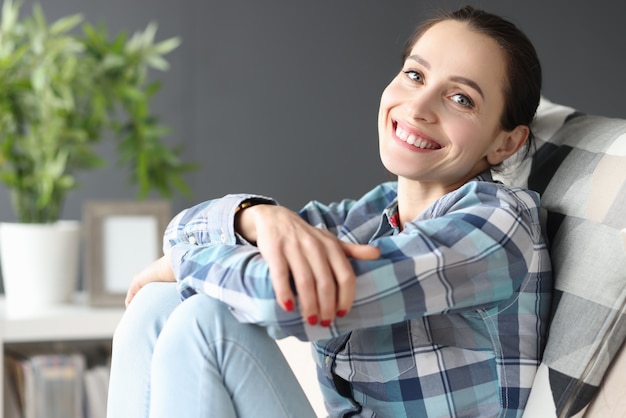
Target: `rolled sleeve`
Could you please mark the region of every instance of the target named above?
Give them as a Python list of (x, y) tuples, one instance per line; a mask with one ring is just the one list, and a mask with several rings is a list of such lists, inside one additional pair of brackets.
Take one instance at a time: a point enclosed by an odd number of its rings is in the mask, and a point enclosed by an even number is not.
[(203, 245), (216, 243), (231, 244), (241, 243), (242, 239), (234, 230), (234, 222), (235, 210), (242, 202), (252, 199), (265, 201), (269, 204), (278, 204), (273, 199), (263, 196), (248, 194), (231, 194), (219, 199), (206, 201), (182, 211), (174, 217), (167, 227), (164, 236), (163, 253), (169, 253), (174, 245), (184, 243), (195, 245)]

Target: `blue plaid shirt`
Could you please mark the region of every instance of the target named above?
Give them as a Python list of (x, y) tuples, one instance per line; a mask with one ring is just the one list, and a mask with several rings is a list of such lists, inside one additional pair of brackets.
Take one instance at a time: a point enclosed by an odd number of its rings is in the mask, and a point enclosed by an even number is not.
[(240, 321), (263, 325), (274, 338), (290, 336), (312, 341), (320, 385), (330, 417), (521, 417), (542, 352), (549, 313), (552, 281), (549, 257), (540, 229), (538, 194), (498, 184), (486, 173), (436, 201), (401, 231), (397, 225), (397, 185), (392, 182), (380, 185), (358, 200), (347, 200), (326, 206), (312, 201), (299, 214), (312, 225), (331, 231), (344, 241), (373, 244), (382, 250), (380, 258), (374, 261), (350, 260), (357, 276), (356, 298), (349, 314), (335, 320), (329, 328), (308, 325), (297, 312), (284, 312), (275, 301), (267, 266), (256, 248), (234, 233), (234, 210), (243, 200), (261, 197), (252, 195), (231, 195), (186, 209), (174, 218), (165, 233), (164, 250), (169, 252), (183, 298), (200, 291), (225, 302)]

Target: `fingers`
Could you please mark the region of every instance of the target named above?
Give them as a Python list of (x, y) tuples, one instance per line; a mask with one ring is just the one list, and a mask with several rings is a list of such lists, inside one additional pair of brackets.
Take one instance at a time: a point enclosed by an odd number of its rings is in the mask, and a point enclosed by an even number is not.
[(315, 278), (315, 282), (318, 286), (317, 291), (320, 312), (323, 319), (322, 325), (329, 325), (335, 316), (343, 317), (349, 312), (354, 301), (356, 289), (356, 276), (348, 258), (353, 258), (365, 260), (374, 260), (380, 256), (380, 250), (375, 246), (348, 243), (338, 240), (335, 236), (324, 231), (319, 232), (327, 235), (328, 241), (324, 247), (326, 252), (321, 263), (315, 265), (328, 266), (324, 270), (318, 269)]
[(138, 281), (134, 280), (133, 280), (127, 292), (125, 300), (125, 305), (127, 308), (136, 294), (141, 288), (142, 286)]
[(171, 262), (168, 256), (162, 256), (162, 257), (154, 261), (136, 275), (135, 275), (127, 292), (125, 300), (125, 306), (129, 305), (136, 294), (145, 284), (157, 281), (175, 281), (175, 276), (171, 266)]
[[(324, 236), (306, 237), (300, 241), (303, 247), (303, 262), (307, 264), (303, 273), (294, 269), (294, 280), (300, 297), (301, 311), (309, 324), (314, 325), (318, 321), (323, 326), (329, 326), (337, 313), (337, 286), (332, 265), (329, 261), (332, 253), (338, 251), (331, 248), (336, 244)], [(300, 294), (300, 281), (303, 281), (307, 293)]]
[(372, 260), (376, 259), (380, 257), (380, 248), (370, 245), (357, 244), (340, 241), (343, 250), (347, 257), (364, 260)]
[(308, 260), (299, 254), (292, 257), (290, 266), (294, 283), (298, 296), (299, 309), (302, 316), (310, 325), (316, 325), (320, 320), (321, 315), (318, 302), (319, 302), (317, 291), (319, 285), (316, 281), (316, 275), (312, 270)]
[(333, 267), (334, 277), (337, 289), (336, 302), (336, 312), (337, 316), (342, 317), (346, 315), (350, 310), (354, 301), (356, 286), (356, 278), (353, 269), (348, 260), (344, 252), (334, 252), (331, 256), (330, 261)]
[[(309, 324), (314, 325), (320, 321), (320, 312), (317, 293), (318, 287), (323, 288), (316, 283), (317, 278), (323, 275), (330, 277), (330, 273), (324, 273), (323, 262), (318, 250), (313, 250), (311, 246), (302, 245), (302, 241), (308, 240), (303, 238), (297, 242), (290, 242), (284, 245), (277, 243), (262, 246), (261, 252), (268, 264), (270, 275), (276, 298), (280, 306), (287, 311), (295, 309), (295, 299), (292, 289), (291, 279), (298, 295), (299, 310), (301, 314)], [(324, 312), (333, 309), (323, 305)]]
[(291, 288), (290, 275), (290, 271), (287, 259), (283, 257), (281, 253), (277, 248), (261, 251), (268, 265), (272, 284), (277, 302), (285, 311), (290, 312), (295, 309), (295, 298)]
[[(302, 269), (302, 274), (299, 269), (292, 270), (296, 287), (301, 303), (301, 312), (311, 325), (310, 319), (315, 305), (313, 296), (317, 296), (317, 308), (321, 326), (329, 326), (336, 316), (343, 317), (349, 312), (354, 301), (356, 289), (356, 276), (348, 258), (367, 260), (374, 260), (380, 257), (380, 250), (375, 246), (347, 243), (342, 241), (326, 231), (317, 230), (316, 240), (310, 241), (303, 239), (298, 242), (305, 247), (299, 250), (306, 255), (303, 261), (308, 263), (308, 269)], [(316, 287), (313, 294), (311, 287), (308, 283), (312, 283)], [(313, 277), (307, 277), (310, 273)]]
[(298, 296), (300, 313), (309, 325), (316, 325), (329, 326), (337, 314), (343, 317), (350, 309), (354, 299), (355, 287), (355, 278), (353, 270), (338, 239), (325, 231), (317, 230), (309, 235), (302, 235), (299, 240), (280, 250), (285, 262), (280, 265), (280, 270), (277, 263), (270, 262), (270, 272), (278, 301), (285, 300), (288, 295), (292, 295), (289, 280), (291, 276)]
[(349, 258), (371, 260), (379, 257), (379, 249), (373, 246), (344, 243), (328, 231), (315, 228), (291, 211), (279, 206), (258, 205), (244, 211), (251, 215), (239, 222), (255, 232), (257, 246), (262, 256), (268, 264), (271, 280), (278, 304), (287, 312), (295, 309), (294, 287), (298, 297), (299, 310), (303, 318), (311, 325), (320, 324), (328, 327), (336, 316), (343, 316), (350, 310), (355, 297), (356, 279)]

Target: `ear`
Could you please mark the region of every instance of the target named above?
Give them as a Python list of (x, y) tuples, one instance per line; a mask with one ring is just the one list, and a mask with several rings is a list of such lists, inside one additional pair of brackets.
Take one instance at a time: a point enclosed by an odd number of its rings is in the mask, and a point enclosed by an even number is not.
[(486, 156), (488, 163), (494, 166), (499, 164), (511, 156), (521, 148), (527, 140), (530, 132), (528, 126), (523, 125), (519, 125), (511, 131), (502, 131), (495, 140), (493, 146)]

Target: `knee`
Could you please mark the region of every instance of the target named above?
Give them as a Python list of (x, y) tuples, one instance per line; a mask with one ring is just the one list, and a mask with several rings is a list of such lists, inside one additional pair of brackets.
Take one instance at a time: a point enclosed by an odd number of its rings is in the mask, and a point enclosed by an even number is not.
[[(201, 294), (195, 294), (179, 304), (169, 317), (166, 325), (168, 333), (177, 333), (194, 332), (195, 328), (207, 335), (213, 334), (217, 330), (222, 329), (229, 324), (236, 321), (225, 304), (211, 297)], [(236, 327), (236, 324), (231, 325)]]
[(142, 339), (146, 339), (154, 342), (158, 336), (164, 324), (171, 313), (180, 303), (180, 297), (176, 289), (176, 283), (150, 283), (141, 289), (127, 308), (118, 325), (114, 333), (113, 340), (113, 347), (128, 344), (126, 343), (136, 344)]
[(182, 302), (172, 313), (160, 334), (155, 349), (155, 356), (162, 355), (167, 358), (174, 353), (180, 352), (180, 347), (184, 346), (188, 352), (196, 348), (212, 346), (216, 342), (228, 338), (241, 326), (232, 315), (223, 303), (205, 295), (198, 294), (190, 297)]

